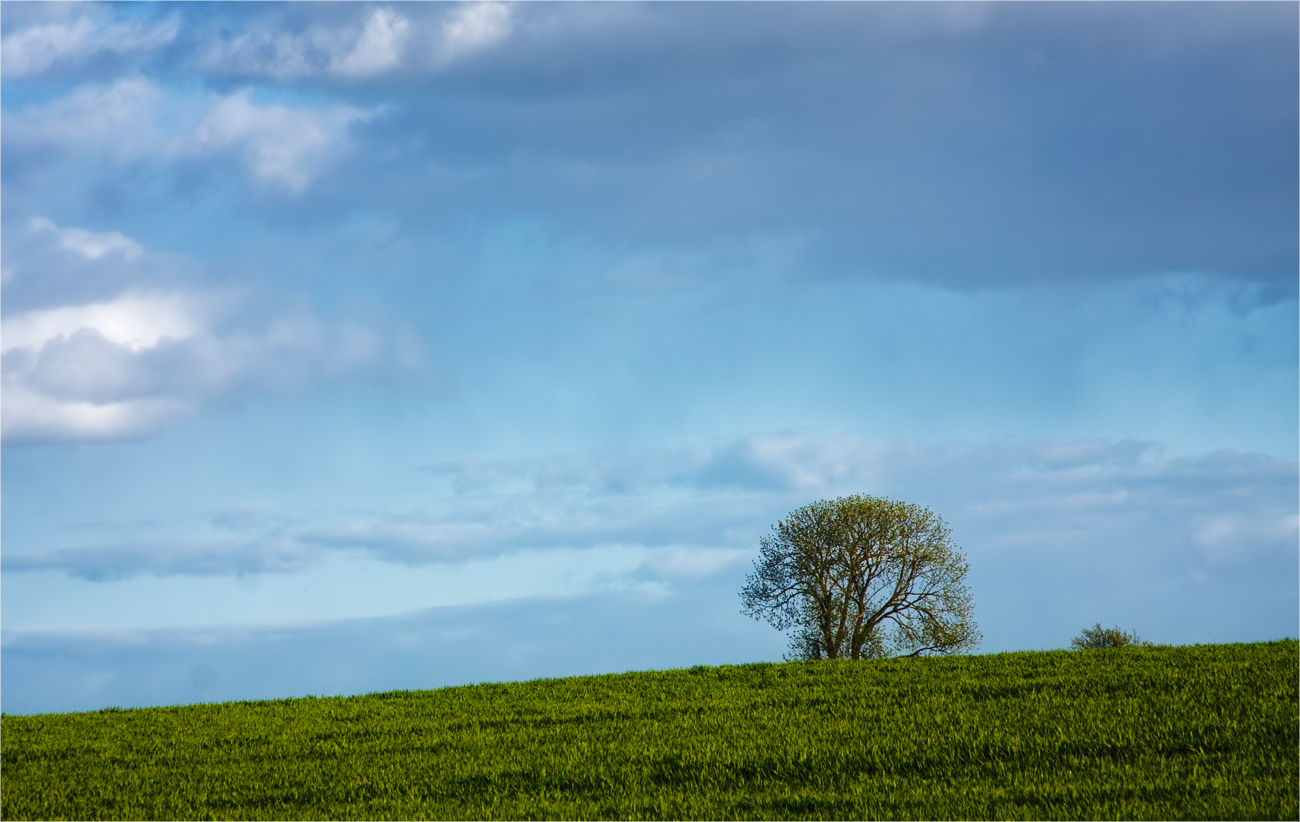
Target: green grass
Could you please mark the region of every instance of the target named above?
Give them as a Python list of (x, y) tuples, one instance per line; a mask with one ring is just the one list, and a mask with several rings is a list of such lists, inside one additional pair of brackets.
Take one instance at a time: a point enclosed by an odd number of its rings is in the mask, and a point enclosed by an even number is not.
[(3, 716), (0, 739), (3, 757), (0, 808), (4, 819), (375, 818), (1010, 818), (1297, 819), (1300, 655), (1296, 640), (1271, 643), (1039, 652), (912, 660), (762, 664), (623, 674), (368, 695), (30, 716)]

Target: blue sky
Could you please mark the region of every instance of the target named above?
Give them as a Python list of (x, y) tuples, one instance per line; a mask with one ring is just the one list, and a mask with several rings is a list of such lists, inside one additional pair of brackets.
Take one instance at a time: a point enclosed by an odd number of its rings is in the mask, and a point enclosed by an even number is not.
[(2, 16), (3, 444), (2, 701), (9, 713), (342, 693), (781, 658), (784, 636), (739, 614), (738, 593), (764, 533), (790, 510), (818, 499), (859, 492), (928, 505), (947, 520), (967, 558), (984, 652), (1059, 647), (1099, 620), (1168, 644), (1296, 637), (1300, 610), (1297, 313), (1298, 10), (1288, 3), (1030, 4), (5, 4)]

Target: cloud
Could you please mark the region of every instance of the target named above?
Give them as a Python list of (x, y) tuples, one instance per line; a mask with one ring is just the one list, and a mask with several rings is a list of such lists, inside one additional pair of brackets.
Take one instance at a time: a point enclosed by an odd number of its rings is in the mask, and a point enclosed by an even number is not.
[(283, 83), (338, 81), (353, 83), (381, 78), (403, 70), (423, 73), (439, 71), (474, 54), (494, 47), (510, 36), (516, 22), (510, 5), (498, 2), (473, 2), (423, 8), (407, 6), (405, 15), (385, 6), (373, 10), (361, 21), (312, 20), (302, 25), (284, 19), (248, 21), (247, 30), (233, 34), (213, 33), (203, 46), (197, 61), (205, 71), (220, 76), (270, 79)]
[(709, 566), (710, 560), (750, 550), (770, 525), (800, 504), (848, 493), (868, 493), (927, 504), (954, 523), (960, 538), (986, 554), (1032, 553), (1068, 556), (1091, 541), (1093, 554), (1123, 554), (1138, 539), (1152, 555), (1173, 552), (1200, 567), (1241, 561), (1282, 548), (1297, 537), (1294, 495), (1299, 479), (1295, 462), (1227, 451), (1195, 457), (1161, 458), (1151, 444), (1084, 441), (973, 446), (876, 443), (847, 437), (765, 434), (711, 447), (615, 456), (604, 454), (443, 464), (432, 469), (451, 491), (436, 504), (444, 510), (376, 516), (308, 527), (295, 533), (295, 539), (326, 548), (362, 552), (390, 562), (417, 565), (479, 560), (527, 550), (636, 546), (657, 552), (651, 567), (665, 569)]
[(168, 93), (148, 79), (136, 77), (101, 86), (84, 86), (50, 102), (4, 113), (4, 143), (8, 153), (37, 158), (53, 156), (88, 157), (115, 164), (173, 165), (179, 162), (204, 163), (227, 158), (254, 182), (298, 194), (353, 148), (349, 128), (377, 114), (346, 105), (291, 106), (273, 102), (258, 102), (249, 89), (204, 96)]
[(363, 121), (371, 115), (351, 107), (334, 105), (316, 109), (292, 108), (278, 104), (255, 104), (247, 90), (215, 99), (196, 129), (175, 138), (168, 148), (172, 156), (201, 159), (214, 155), (230, 154), (240, 159), (254, 179), (277, 184), (294, 193), (301, 193), (322, 170), (350, 148), (348, 128), (352, 123)]
[[(767, 526), (796, 506), (815, 499), (863, 492), (927, 504), (959, 526), (985, 551), (1071, 551), (1088, 540), (1122, 547), (1157, 533), (1162, 550), (1181, 552), (1199, 562), (1218, 561), (1231, 551), (1246, 560), (1256, 551), (1278, 551), (1297, 539), (1294, 498), (1300, 479), (1296, 461), (1225, 451), (1194, 457), (1164, 457), (1149, 443), (1091, 441), (933, 445), (863, 441), (849, 436), (765, 434), (711, 447), (645, 454), (642, 459), (601, 455), (517, 461), (453, 463), (435, 467), (482, 518), (505, 517), (546, 501), (566, 524), (585, 522), (585, 530), (539, 529), (536, 539), (616, 539), (629, 543), (662, 544), (678, 542), (719, 547), (750, 546)], [(1101, 547), (1103, 554), (1130, 549)]]
[(445, 516), (413, 515), (365, 519), (314, 528), (299, 535), (305, 542), (344, 550), (357, 550), (386, 561), (417, 565), (488, 559), (522, 551), (621, 546), (689, 552), (721, 545), (730, 548), (752, 522), (754, 503), (743, 500), (720, 505), (718, 500), (656, 499), (651, 491), (645, 499), (611, 499), (598, 494), (503, 495), (494, 499), (479, 498), (455, 507), (459, 509)]
[(56, 233), (59, 247), (75, 252), (90, 260), (96, 260), (108, 254), (119, 254), (128, 261), (140, 256), (144, 250), (140, 244), (118, 232), (94, 232), (79, 228), (60, 228), (47, 218), (35, 217), (29, 221), (28, 231), (32, 233), (48, 231)]
[(100, 14), (90, 13), (81, 15), (70, 21), (44, 22), (24, 27), (4, 36), (0, 43), (0, 69), (9, 77), (23, 77), (43, 74), (57, 68), (76, 68), (100, 58), (116, 58), (147, 53), (169, 45), (175, 40), (180, 30), (179, 20), (175, 16), (163, 21), (149, 22), (143, 21), (106, 23)]
[[(0, 320), (4, 401), (0, 408), (0, 429), (6, 442), (101, 440), (143, 436), (223, 394), (245, 387), (275, 388), (277, 391), (324, 379), (385, 370), (418, 376), (428, 369), (428, 358), (417, 340), (400, 328), (382, 332), (351, 322), (326, 323), (301, 307), (272, 314), (261, 324), (241, 319), (236, 296), (196, 290), (175, 283), (168, 291), (153, 285), (131, 286), (130, 267), (159, 264), (139, 243), (119, 233), (59, 227), (44, 217), (29, 220), (26, 244), (19, 243), (16, 255), (6, 249), (6, 305), (14, 307)], [(22, 288), (59, 274), (57, 264), (47, 270), (47, 263), (70, 257), (79, 265), (63, 275), (94, 281), (102, 267), (112, 275), (104, 281), (111, 295), (84, 302), (24, 305), (33, 299)], [(28, 298), (9, 300), (10, 290)], [(65, 301), (76, 294), (75, 288), (61, 295)]]
[[(130, 294), (105, 302), (26, 311), (8, 315), (0, 323), (4, 401), (0, 414), (0, 430), (6, 440), (108, 439), (140, 435), (187, 411), (191, 399), (168, 390), (157, 368), (157, 354), (176, 350), (205, 328), (202, 307), (196, 299), (175, 294)], [(118, 245), (132, 251), (139, 246), (123, 236)], [(105, 243), (91, 243), (91, 251), (98, 251)]]
[(241, 34), (229, 39), (220, 39), (211, 43), (200, 62), (207, 71), (218, 75), (263, 76), (282, 82), (290, 81), (311, 75), (317, 71), (302, 39), (284, 32), (262, 32)]
[(115, 402), (61, 401), (25, 387), (17, 380), (6, 380), (3, 388), (4, 400), (1, 430), (6, 442), (41, 442), (109, 440), (138, 437), (150, 433), (189, 411), (192, 407), (187, 403), (175, 400), (149, 398)]
[(286, 539), (249, 541), (219, 540), (159, 541), (82, 547), (35, 553), (6, 552), (0, 559), (0, 565), (6, 573), (54, 569), (63, 570), (71, 575), (94, 582), (105, 582), (142, 574), (160, 576), (188, 575), (193, 576), (242, 576), (251, 574), (300, 572), (316, 564), (322, 554), (318, 547)]
[[(1163, 7), (1162, 12), (943, 7), (794, 6), (739, 12), (739, 7), (514, 7), (510, 44), (426, 81), (438, 95), (392, 89), (393, 116), (376, 138), (396, 152), (355, 184), (370, 196), (402, 201), (411, 222), (472, 222), (510, 214), (543, 215), (564, 233), (613, 245), (680, 253), (756, 237), (807, 238), (788, 271), (799, 278), (876, 278), (924, 281), (961, 288), (1125, 279), (1191, 273), (1262, 284), (1293, 296), (1297, 217), (1294, 194), (1296, 123), (1292, 9)], [(1224, 15), (1236, 19), (1218, 42), (1206, 42), (1195, 31)]]
[(497, 45), (508, 37), (516, 24), (510, 5), (503, 2), (471, 2), (462, 4), (443, 20), (440, 29), (440, 40), (436, 52), (437, 61), (445, 64), (478, 51)]
[(405, 18), (387, 9), (379, 9), (374, 12), (366, 22), (360, 35), (349, 52), (341, 58), (332, 61), (331, 68), (335, 73), (347, 76), (369, 76), (393, 67), (401, 60), (410, 32), (410, 24)]
[[(638, 579), (670, 580), (710, 576), (753, 552), (759, 537), (792, 509), (817, 499), (859, 492), (927, 505), (950, 521), (959, 545), (990, 562), (1017, 557), (1086, 568), (1118, 562), (1183, 574), (1246, 566), (1291, 552), (1298, 537), (1295, 498), (1300, 479), (1296, 461), (1225, 451), (1193, 457), (1162, 457), (1152, 444), (1093, 441), (930, 445), (865, 441), (845, 436), (764, 434), (709, 446), (616, 455), (607, 453), (442, 464), (431, 471), (443, 489), (421, 510), (309, 522), (259, 509), (231, 509), (214, 515), (211, 524), (240, 536), (240, 551), (254, 551), (256, 545), (291, 546), (304, 557), (337, 551), (409, 566), (478, 562), (527, 551), (627, 548), (648, 552)], [(181, 561), (187, 548), (152, 542), (132, 549), (86, 547), (25, 557), (11, 568), (61, 567), (78, 576), (107, 578), (109, 565), (121, 561), (116, 576), (144, 573), (242, 574), (256, 572), (249, 554), (199, 546), (192, 561)]]
[(6, 319), (0, 332), (3, 342), (0, 349), (5, 353), (18, 348), (40, 349), (53, 342), (81, 335), (100, 338), (113, 345), (134, 352), (157, 346), (165, 339), (183, 339), (194, 335), (202, 325), (193, 307), (176, 295), (124, 296), (107, 303), (64, 307), (27, 312)]
[(1196, 518), (1194, 538), (1197, 544), (1206, 549), (1207, 556), (1213, 560), (1229, 563), (1240, 556), (1281, 543), (1295, 542), (1300, 530), (1300, 517), (1294, 514), (1280, 511), (1273, 511), (1261, 516), (1247, 516), (1240, 514), (1203, 514)]
[(227, 37), (217, 35), (208, 41), (198, 61), (206, 71), (219, 75), (269, 78), (279, 82), (292, 82), (319, 76), (353, 79), (370, 77), (397, 67), (401, 63), (411, 36), (411, 23), (406, 17), (387, 8), (378, 8), (360, 25), (329, 26), (314, 23), (301, 33), (279, 29), (275, 24), (250, 26), (250, 30)]
[(213, 525), (225, 531), (238, 532), (259, 532), (279, 533), (290, 520), (289, 516), (281, 512), (259, 506), (234, 506), (221, 509), (213, 513), (210, 519)]
[(675, 547), (657, 553), (644, 565), (647, 570), (673, 579), (703, 579), (714, 575), (723, 569), (751, 556), (752, 552), (744, 549), (698, 549)]
[(90, 85), (77, 88), (70, 93), (44, 104), (34, 104), (18, 110), (6, 110), (3, 116), (5, 152), (66, 153), (85, 152), (118, 162), (132, 162), (155, 153), (163, 140), (157, 122), (166, 103), (166, 95), (159, 87), (144, 77), (121, 79), (109, 85)]
[[(762, 534), (797, 506), (847, 493), (866, 493), (925, 504), (944, 517), (971, 565), (970, 584), (989, 650), (1062, 647), (1080, 628), (1098, 621), (1121, 624), (1161, 643), (1272, 639), (1295, 630), (1299, 470), (1296, 461), (1236, 452), (1167, 457), (1149, 443), (1068, 441), (925, 444), (873, 442), (845, 436), (769, 433), (730, 442), (636, 453), (599, 452), (439, 465), (422, 510), (307, 519), (262, 508), (221, 509), (194, 527), (218, 529), (209, 536), (74, 545), (35, 551), (7, 543), (0, 560), (8, 585), (20, 585), (24, 573), (62, 571), (88, 596), (121, 597), (115, 586), (145, 585), (148, 577), (189, 576), (195, 585), (217, 585), (222, 577), (239, 577), (241, 586), (275, 585), (307, 598), (299, 589), (330, 590), (342, 603), (331, 615), (375, 610), (348, 600), (376, 589), (394, 592), (397, 579), (413, 582), (402, 603), (483, 602), (525, 579), (528, 594), (588, 592), (618, 603), (647, 596), (723, 620), (699, 626), (702, 638), (720, 642), (740, 621), (736, 596)], [(423, 580), (451, 581), (456, 592), (432, 596)], [(451, 632), (482, 637), (485, 623), (470, 621)], [(781, 635), (756, 623), (743, 625), (769, 636), (778, 654)], [(24, 631), (5, 636), (33, 643), (50, 632)], [(545, 672), (534, 664), (510, 675), (525, 678)], [(285, 612), (306, 613), (316, 606), (297, 604)], [(6, 684), (14, 668), (6, 645)], [(464, 598), (463, 587), (482, 586)]]
[[(144, 162), (231, 160), (259, 185), (301, 194), (345, 155), (353, 159), (328, 205), (336, 209), (398, 210), (407, 226), (473, 226), (519, 215), (545, 218), (567, 238), (677, 258), (758, 238), (802, 238), (784, 272), (793, 277), (915, 280), (967, 288), (1194, 274), (1258, 284), (1263, 294), (1295, 295), (1297, 206), (1290, 186), (1296, 170), (1295, 8), (1282, 4), (1027, 8), (972, 4), (711, 6), (495, 4), (279, 5), (180, 10), (175, 59), (105, 87), (101, 74), (85, 72), (87, 87), (54, 104), (5, 113), (6, 179), (18, 178), (52, 152), (88, 149), (97, 157)], [(217, 88), (244, 83), (257, 90), (210, 95), (170, 92), (155, 117), (142, 98), (149, 88), (192, 89), (196, 79)], [(298, 94), (337, 97), (317, 107), (283, 103)], [(327, 203), (301, 199), (297, 207), (319, 215)]]

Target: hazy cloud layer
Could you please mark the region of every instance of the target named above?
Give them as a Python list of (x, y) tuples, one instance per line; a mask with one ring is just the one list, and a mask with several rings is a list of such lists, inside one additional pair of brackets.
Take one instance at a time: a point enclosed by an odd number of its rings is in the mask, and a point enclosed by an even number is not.
[(647, 567), (662, 577), (708, 575), (751, 554), (767, 528), (799, 504), (849, 493), (869, 493), (929, 505), (952, 523), (956, 540), (976, 557), (1021, 556), (1068, 567), (1125, 561), (1136, 579), (1159, 572), (1197, 574), (1273, 561), (1293, 550), (1300, 529), (1295, 500), (1300, 481), (1295, 461), (1225, 451), (1194, 458), (1163, 458), (1148, 444), (1085, 442), (932, 446), (873, 443), (852, 438), (771, 434), (711, 447), (632, 454), (588, 454), (562, 457), (462, 462), (433, 466), (430, 473), (447, 488), (427, 510), (294, 526), (288, 514), (260, 511), (217, 511), (211, 522), (238, 535), (207, 542), (168, 542), (78, 547), (42, 553), (5, 552), (6, 571), (57, 568), (88, 579), (112, 579), (132, 575), (293, 573), (320, 559), (324, 550), (342, 550), (411, 566), (489, 559), (520, 551), (633, 546), (656, 552)]

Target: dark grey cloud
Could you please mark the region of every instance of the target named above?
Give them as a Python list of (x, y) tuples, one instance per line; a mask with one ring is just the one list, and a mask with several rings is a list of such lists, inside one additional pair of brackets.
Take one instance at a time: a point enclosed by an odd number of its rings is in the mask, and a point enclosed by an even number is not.
[[(261, 207), (325, 223), (357, 208), (391, 217), (407, 232), (452, 231), (520, 216), (542, 220), (564, 235), (614, 247), (685, 250), (761, 237), (796, 240), (802, 250), (785, 271), (791, 277), (863, 276), (916, 279), (956, 286), (1099, 280), (1192, 271), (1260, 284), (1272, 299), (1293, 294), (1297, 254), (1297, 9), (1291, 4), (683, 4), (606, 7), (545, 3), (504, 6), (257, 5), (184, 8), (171, 57), (149, 69), (161, 87), (199, 77), (225, 95), (251, 84), (298, 94), (296, 100), (385, 115), (349, 119), (356, 149), (336, 167), (313, 172), (312, 195), (272, 199)], [(23, 180), (27, 161), (9, 151), (6, 180)], [(306, 170), (282, 178), (305, 187)]]
[[(1181, 6), (1132, 13), (1003, 6), (990, 10), (979, 26), (926, 30), (930, 7), (886, 12), (892, 19), (919, 16), (918, 33), (898, 36), (872, 4), (839, 9), (798, 6), (769, 9), (656, 7), (629, 12), (639, 26), (524, 25), (510, 47), (437, 83), (442, 94), (413, 95), (370, 133), (379, 142), (413, 141), (402, 170), (421, 169), (402, 182), (363, 162), (410, 218), (445, 223), (508, 210), (545, 216), (572, 231), (643, 245), (689, 246), (727, 236), (776, 235), (808, 238), (802, 273), (918, 278), (954, 285), (1092, 280), (1194, 270), (1291, 287), (1296, 261), (1296, 45), (1294, 8), (1247, 7), (1234, 27), (1223, 10)], [(1217, 23), (1229, 32), (1215, 39), (1203, 33)]]

